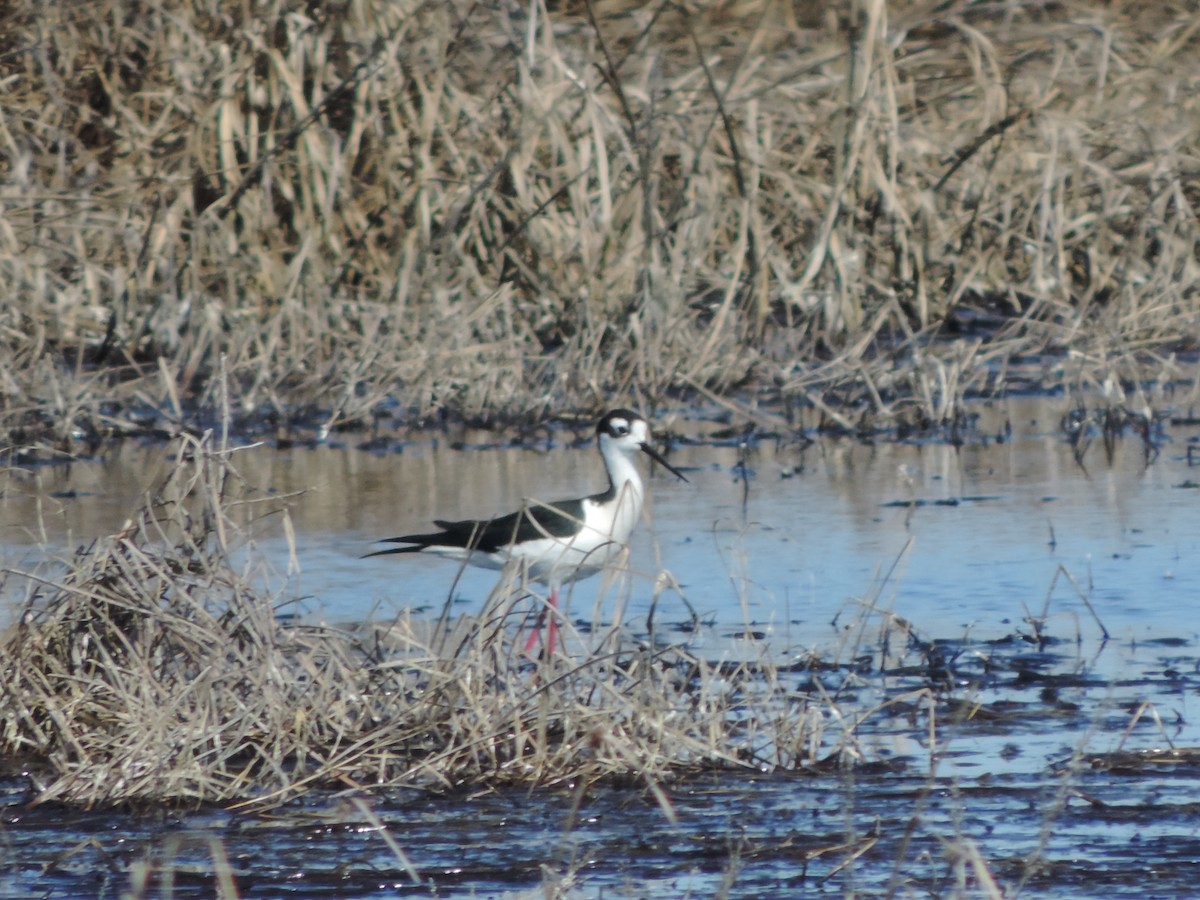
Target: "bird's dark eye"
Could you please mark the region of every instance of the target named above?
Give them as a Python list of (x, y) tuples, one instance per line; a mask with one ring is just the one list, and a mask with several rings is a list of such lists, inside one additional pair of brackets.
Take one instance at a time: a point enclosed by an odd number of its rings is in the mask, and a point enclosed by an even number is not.
[(629, 426), (623, 422), (613, 422), (612, 427), (614, 435), (619, 436), (625, 435), (629, 433)]

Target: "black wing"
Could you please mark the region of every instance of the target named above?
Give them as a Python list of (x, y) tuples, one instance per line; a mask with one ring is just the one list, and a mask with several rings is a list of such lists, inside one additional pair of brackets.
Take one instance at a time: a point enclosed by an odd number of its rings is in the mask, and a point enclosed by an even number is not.
[(584, 517), (583, 500), (576, 500), (533, 504), (519, 511), (489, 520), (434, 521), (440, 531), (382, 539), (382, 542), (411, 545), (376, 551), (366, 557), (398, 553), (419, 552), (432, 546), (465, 548), (486, 553), (496, 552), (510, 545), (549, 536), (556, 537), (569, 537), (577, 531)]

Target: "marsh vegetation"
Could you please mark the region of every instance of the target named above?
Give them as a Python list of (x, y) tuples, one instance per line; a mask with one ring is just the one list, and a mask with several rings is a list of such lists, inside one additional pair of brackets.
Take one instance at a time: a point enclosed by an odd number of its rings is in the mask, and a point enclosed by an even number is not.
[(367, 1), (315, 9), (294, 4), (15, 3), (4, 7), (4, 219), (0, 255), (7, 300), (0, 310), (0, 430), (12, 446), (70, 453), (116, 435), (200, 426), (219, 415), (214, 374), (228, 375), (240, 428), (288, 433), (448, 416), (498, 424), (539, 421), (566, 411), (598, 412), (618, 398), (650, 411), (666, 399), (767, 394), (807, 428), (951, 423), (965, 395), (1030, 388), (1103, 389), (1113, 406), (1143, 417), (1157, 408), (1154, 390), (1177, 378), (1196, 351), (1197, 14), (1190, 3), (954, 4), (868, 0), (807, 6), (775, 2), (701, 4), (594, 2), (539, 5)]
[[(686, 639), (694, 620), (631, 633), (619, 617), (574, 630), (571, 653), (534, 661), (518, 652), (534, 587), (505, 579), (474, 613), (333, 626), (284, 614), (287, 598), (265, 589), (259, 539), (269, 530), (294, 540), (287, 500), (242, 483), (239, 442), (318, 443), (341, 433), (385, 453), (409, 429), (467, 423), (498, 429), (589, 417), (608, 407), (723, 409), (736, 429), (811, 438), (977, 441), (970, 402), (1034, 391), (1063, 396), (1058, 432), (1081, 468), (1131, 437), (1152, 466), (1171, 431), (1197, 421), (1200, 14), (1190, 2), (948, 4), (931, 0), (713, 4), (364, 2), (341, 5), (11, 1), (0, 10), (0, 280), (0, 459), (7, 485), (36, 467), (98, 454), (122, 437), (169, 442), (168, 464), (119, 529), (43, 566), (2, 572), (4, 593), (19, 614), (0, 640), (0, 746), (11, 810), (174, 810), (261, 818), (310, 802), (343, 824), (375, 828), (399, 880), (427, 893), (453, 888), (452, 876), (414, 868), (378, 809), (409, 810), (411, 797), (554, 797), (567, 805), (564, 847), (583, 810), (628, 789), (665, 829), (689, 820), (694, 786), (753, 776), (837, 786), (846, 795), (814, 839), (791, 819), (776, 832), (692, 844), (704, 895), (729, 896), (754, 860), (790, 859), (801, 885), (811, 863), (853, 895), (855, 863), (882, 845), (890, 862), (866, 879), (870, 891), (993, 896), (1057, 882), (1048, 850), (1077, 800), (1116, 820), (1123, 795), (1094, 773), (1171, 770), (1193, 779), (1193, 751), (1091, 753), (1087, 738), (1113, 707), (1061, 700), (1059, 690), (1113, 691), (1055, 643), (1082, 640), (1020, 614), (1006, 646), (942, 645), (871, 597), (859, 598), (841, 639), (819, 649), (762, 648), (748, 629), (739, 654), (704, 655)], [(981, 740), (1045, 717), (1071, 733), (1055, 782), (1014, 786), (1038, 835), (1004, 857), (983, 855), (971, 819), (995, 798), (941, 777), (947, 735)], [(133, 897), (172, 892), (177, 862), (145, 854), (110, 866)], [(587, 866), (574, 857), (551, 869), (534, 860), (519, 886), (567, 897)], [(214, 838), (197, 889), (235, 896), (238, 873)], [(1171, 735), (1155, 705), (1132, 697), (1116, 731)], [(903, 736), (917, 753), (880, 753), (882, 735)], [(1195, 687), (1170, 663), (1159, 674), (1185, 695)], [(897, 803), (871, 826), (871, 803)], [(653, 885), (654, 864), (630, 877)]]

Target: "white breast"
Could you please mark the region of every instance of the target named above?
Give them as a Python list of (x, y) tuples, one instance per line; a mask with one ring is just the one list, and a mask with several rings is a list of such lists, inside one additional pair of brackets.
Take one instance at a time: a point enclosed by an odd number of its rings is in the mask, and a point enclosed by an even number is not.
[(605, 503), (587, 499), (583, 501), (583, 520), (577, 533), (569, 537), (547, 537), (522, 543), (506, 549), (503, 557), (523, 562), (530, 579), (553, 586), (564, 584), (590, 576), (604, 568), (628, 545), (629, 537), (641, 514), (642, 492), (627, 482), (614, 500)]

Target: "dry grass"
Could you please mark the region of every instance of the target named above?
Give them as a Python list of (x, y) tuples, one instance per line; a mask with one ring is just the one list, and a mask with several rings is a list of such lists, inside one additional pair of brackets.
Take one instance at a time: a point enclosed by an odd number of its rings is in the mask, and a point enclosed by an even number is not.
[[(874, 711), (838, 710), (832, 697), (796, 694), (770, 661), (753, 652), (745, 662), (706, 662), (679, 646), (635, 646), (615, 628), (585, 636), (564, 625), (572, 653), (534, 664), (522, 657), (519, 624), (528, 605), (522, 585), (501, 583), (481, 615), (436, 627), (406, 618), (352, 632), (288, 622), (262, 592), (256, 554), (234, 521), (247, 518), (231, 449), (208, 436), (180, 438), (177, 465), (122, 532), (78, 552), (63, 576), (31, 575), (27, 611), (0, 641), (0, 755), (21, 760), (35, 773), (37, 797), (91, 805), (136, 800), (213, 801), (274, 805), (310, 788), (368, 788), (398, 784), (449, 790), (465, 784), (558, 786), (632, 780), (657, 793), (663, 780), (716, 767), (795, 770), (857, 760), (855, 728)], [(248, 559), (236, 571), (231, 558)]]
[(282, 0), (264, 4), (14, 0), (3, 7), (0, 46), (0, 271), (8, 290), (0, 316), (0, 431), (10, 443), (74, 450), (78, 442), (165, 424), (202, 423), (215, 407), (212, 376), (226, 366), (247, 427), (335, 426), (444, 411), (481, 419), (540, 418), (553, 408), (597, 409), (622, 396), (648, 407), (672, 394), (766, 386), (832, 420), (944, 414), (964, 392), (1010, 389), (1013, 367), (1032, 356), (1051, 360), (1032, 373), (1042, 385), (1128, 377), (1145, 367), (1158, 380), (1180, 377), (1173, 353), (1197, 348), (1196, 207), (1200, 15), (1190, 2), (945, 3), (940, 0), (843, 0), (819, 8), (777, 2), (493, 4), (368, 1), (316, 8)]

